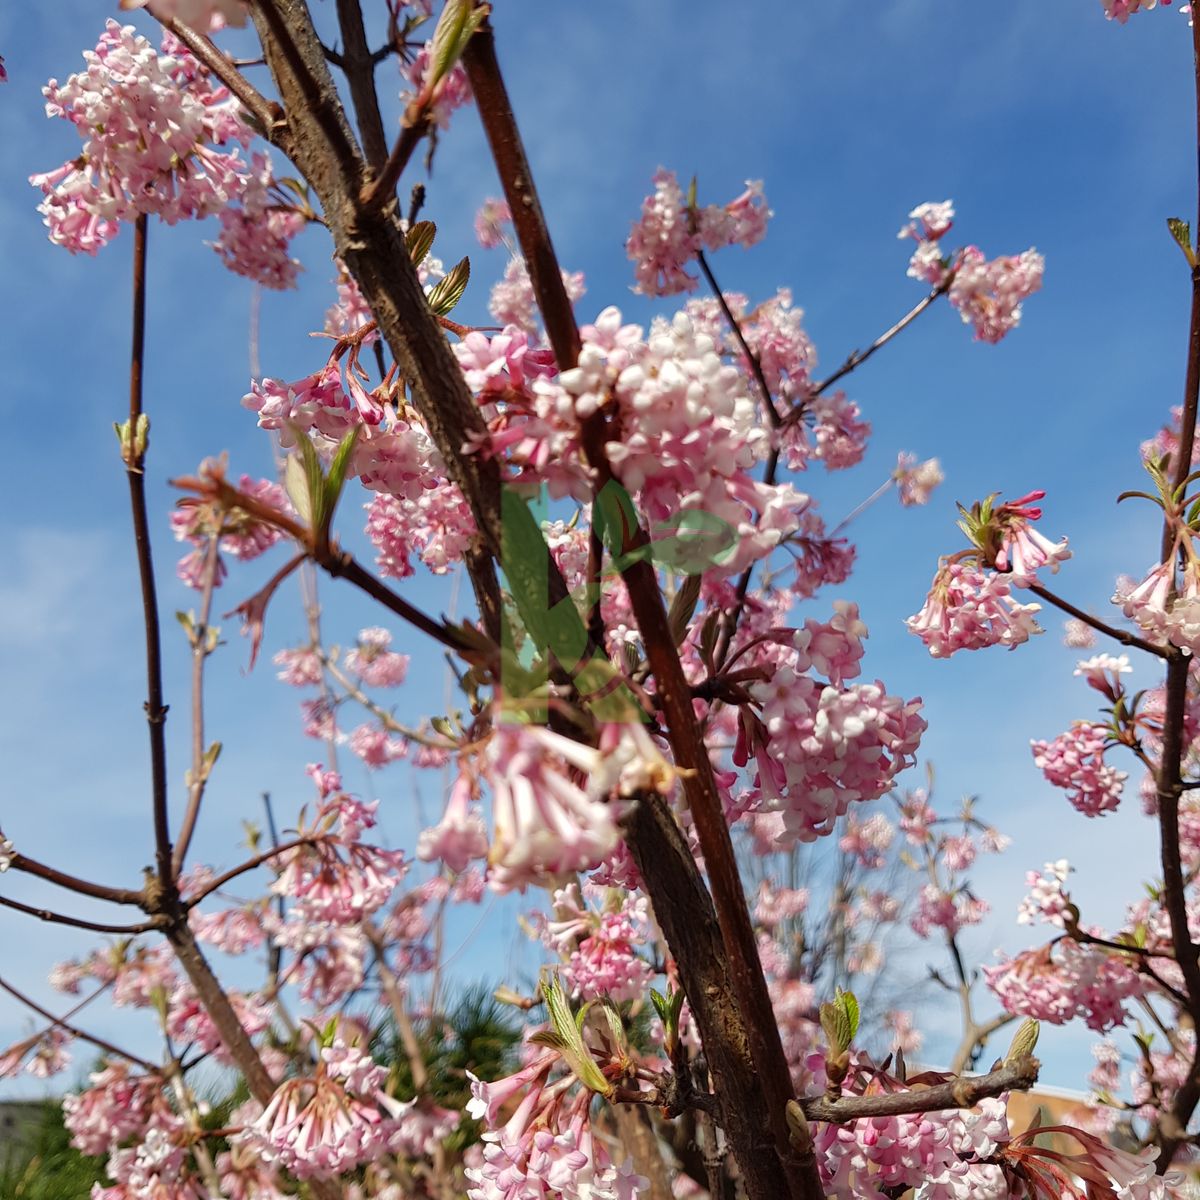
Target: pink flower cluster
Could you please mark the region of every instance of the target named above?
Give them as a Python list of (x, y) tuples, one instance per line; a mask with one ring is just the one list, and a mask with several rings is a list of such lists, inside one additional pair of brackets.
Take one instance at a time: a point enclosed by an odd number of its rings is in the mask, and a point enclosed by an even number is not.
[(296, 286), (300, 262), (290, 256), (290, 242), (306, 225), (306, 216), (270, 193), (275, 178), (265, 155), (255, 153), (247, 175), (238, 206), (228, 205), (220, 211), (221, 232), (214, 246), (228, 269), (272, 290), (288, 290)]
[(119, 224), (145, 212), (171, 222), (216, 214), (247, 190), (247, 165), (235, 154), (214, 149), (234, 141), (248, 144), (252, 133), (237, 115), (226, 91), (212, 88), (206, 73), (169, 34), (161, 55), (131, 27), (109, 20), (95, 50), (84, 53), (86, 68), (60, 85), (52, 79), (45, 89), (47, 116), (63, 118), (75, 125), (84, 144), (81, 154), (54, 171), (30, 177), (44, 195), (40, 207), (52, 241), (73, 251), (94, 254), (117, 234)]
[[(1010, 1139), (1005, 1100), (992, 1097), (973, 1109), (871, 1118), (842, 1124), (824, 1124), (814, 1127), (818, 1167), (826, 1194), (844, 1200), (881, 1200), (912, 1188), (918, 1200), (959, 1200), (1008, 1194), (1000, 1166), (983, 1160), (996, 1159)], [(882, 1072), (853, 1065), (842, 1091), (855, 1096), (907, 1091), (907, 1084)], [(814, 1089), (824, 1085), (825, 1072), (824, 1055), (814, 1052), (807, 1061)]]
[(1022, 604), (1012, 599), (1010, 579), (1003, 574), (985, 570), (970, 561), (944, 561), (937, 574), (922, 610), (906, 620), (907, 627), (923, 641), (933, 657), (947, 657), (962, 649), (974, 650), (998, 644), (1012, 649), (1042, 631), (1033, 618), (1041, 606), (1035, 603)]
[(686, 521), (688, 513), (702, 514), (706, 527), (723, 523), (729, 537), (715, 538), (706, 559), (728, 575), (767, 555), (795, 530), (810, 501), (787, 484), (769, 486), (753, 478), (750, 470), (769, 453), (769, 440), (747, 378), (737, 367), (723, 363), (714, 340), (682, 312), (669, 323), (656, 320), (645, 342), (640, 327), (623, 324), (619, 310), (610, 307), (582, 331), (584, 344), (577, 367), (563, 373), (557, 381), (538, 380), (534, 385), (540, 415), (577, 436), (578, 422), (604, 408), (620, 426), (621, 438), (605, 443), (616, 477), (637, 499), (650, 524)]
[[(919, 716), (920, 700), (905, 701), (886, 693), (882, 683), (845, 685), (844, 678), (856, 676), (865, 629), (854, 604), (842, 604), (833, 620), (819, 627), (814, 621), (793, 634), (792, 645), (774, 662), (772, 679), (748, 687), (762, 717), (743, 709), (733, 761), (743, 767), (753, 756), (757, 769), (754, 802), (759, 812), (769, 814), (774, 839), (780, 847), (826, 835), (853, 802), (879, 798), (890, 788), (897, 774), (912, 762), (927, 723)], [(831, 682), (823, 684), (808, 671), (825, 673)]]
[[(355, 1046), (338, 1038), (322, 1048), (315, 1075), (289, 1079), (281, 1084), (259, 1118), (236, 1139), (237, 1143), (256, 1150), (270, 1166), (286, 1170), (298, 1179), (332, 1179), (382, 1156), (401, 1143), (412, 1143), (414, 1130), (405, 1128), (404, 1120), (412, 1106), (397, 1101), (386, 1092), (387, 1072)], [(450, 1133), (456, 1124), (455, 1115), (439, 1109), (439, 1119), (428, 1136), (443, 1128)]]
[[(204, 504), (185, 504), (176, 508), (170, 515), (170, 524), (176, 540), (189, 542), (195, 548), (177, 563), (177, 575), (192, 588), (199, 590), (204, 586), (205, 569), (211, 538), (218, 537), (218, 551), (244, 562), (253, 560), (275, 545), (282, 535), (277, 527), (266, 524), (239, 508), (227, 510)], [(257, 480), (243, 474), (238, 483), (238, 490), (280, 512), (290, 512), (290, 504), (283, 488), (268, 480)], [(219, 553), (215, 564), (214, 583), (219, 586), (227, 573)], [(212, 459), (200, 465), (198, 474), (203, 478)]]
[(693, 291), (698, 280), (685, 269), (703, 248), (714, 250), (736, 244), (749, 247), (762, 240), (771, 214), (763, 194), (761, 181), (748, 181), (746, 191), (725, 206), (710, 205), (689, 214), (685, 197), (674, 172), (660, 168), (653, 177), (655, 192), (643, 202), (641, 219), (633, 224), (626, 246), (627, 255), (635, 264), (636, 290), (653, 297)]
[(1067, 791), (1070, 803), (1085, 816), (1093, 817), (1115, 810), (1119, 804), (1127, 774), (1107, 764), (1104, 760), (1109, 734), (1107, 727), (1097, 723), (1078, 721), (1067, 731), (1049, 742), (1034, 740), (1031, 745), (1035, 763), (1043, 772), (1048, 782)]
[(588, 907), (580, 899), (578, 886), (554, 892), (555, 919), (544, 923), (541, 936), (547, 945), (566, 959), (562, 974), (573, 999), (589, 1001), (606, 995), (616, 1002), (645, 998), (655, 972), (646, 960), (638, 956), (637, 949), (647, 943), (650, 932), (649, 904), (645, 897), (613, 898), (600, 913)]
[[(468, 1104), (468, 1114), (485, 1124), (482, 1151), (467, 1168), (468, 1200), (516, 1200), (527, 1197), (554, 1197), (558, 1200), (634, 1200), (649, 1182), (633, 1173), (631, 1161), (615, 1165), (603, 1141), (593, 1137), (587, 1110), (591, 1095), (586, 1089), (564, 1090), (565, 1081), (551, 1084), (548, 1078), (559, 1056), (553, 1052), (537, 1056), (526, 1067), (506, 1078), (487, 1084), (469, 1073), (473, 1098)], [(511, 1115), (501, 1125), (501, 1112), (511, 1110)]]
[(983, 969), (987, 984), (1008, 1012), (1058, 1025), (1080, 1017), (1092, 1029), (1101, 1033), (1126, 1020), (1125, 1001), (1143, 994), (1147, 988), (1141, 977), (1129, 964), (1127, 957), (1067, 939), (1051, 945), (1020, 953)]
[(941, 240), (952, 226), (955, 214), (951, 201), (921, 204), (910, 213), (910, 223), (899, 231), (899, 238), (916, 240), (917, 246), (910, 261), (908, 274), (937, 288), (944, 287), (949, 279), (948, 297), (952, 306), (959, 310), (963, 322), (974, 327), (976, 340), (996, 343), (1020, 323), (1022, 301), (1041, 289), (1045, 258), (1032, 249), (1019, 254), (988, 260), (978, 247), (970, 246), (956, 253), (946, 252)]

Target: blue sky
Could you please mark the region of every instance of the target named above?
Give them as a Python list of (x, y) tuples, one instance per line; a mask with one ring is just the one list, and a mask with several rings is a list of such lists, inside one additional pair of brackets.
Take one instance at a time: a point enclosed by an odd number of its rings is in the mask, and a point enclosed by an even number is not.
[[(959, 547), (952, 502), (1047, 487), (1045, 531), (1071, 537), (1076, 556), (1058, 578), (1063, 595), (1103, 613), (1117, 572), (1142, 573), (1156, 554), (1153, 512), (1113, 503), (1117, 491), (1140, 485), (1137, 447), (1181, 397), (1189, 281), (1164, 219), (1195, 212), (1194, 131), (1186, 21), (1170, 9), (1136, 17), (1123, 29), (1104, 21), (1099, 0), (1012, 0), (1003, 6), (890, 0), (871, 6), (760, 0), (752, 19), (714, 0), (618, 0), (595, 4), (498, 3), (498, 47), (563, 264), (588, 276), (582, 318), (613, 302), (638, 321), (664, 309), (633, 295), (622, 244), (657, 165), (698, 176), (702, 201), (728, 200), (747, 178), (763, 178), (775, 216), (764, 244), (716, 258), (721, 283), (759, 299), (789, 285), (827, 369), (876, 336), (920, 297), (894, 233), (917, 202), (953, 197), (959, 214), (953, 235), (997, 255), (1035, 246), (1047, 257), (1044, 291), (1027, 304), (1023, 327), (998, 347), (981, 345), (943, 304), (848, 381), (875, 431), (864, 466), (850, 473), (800, 478), (835, 522), (886, 477), (900, 449), (941, 458), (947, 481), (926, 510), (901, 511), (890, 496), (855, 525), (860, 563), (848, 588), (873, 632), (864, 671), (905, 696), (924, 695), (930, 727), (923, 751), (938, 767), (942, 801), (979, 792), (985, 816), (1014, 837), (1013, 849), (975, 874), (994, 916), (968, 943), (977, 956), (1030, 943), (1013, 921), (1026, 869), (1065, 855), (1080, 867), (1072, 888), (1087, 920), (1114, 921), (1155, 870), (1154, 833), (1131, 794), (1117, 815), (1088, 823), (1039, 777), (1027, 746), (1094, 710), (1052, 615), (1039, 643), (935, 663), (900, 622), (920, 606), (939, 554)], [(0, 43), (11, 77), (0, 95), (0, 248), (10, 285), (1, 329), (9, 450), (0, 482), (6, 568), (0, 576), (0, 748), (6, 767), (0, 821), (21, 850), (79, 872), (128, 883), (150, 859), (139, 629), (125, 487), (110, 426), (125, 405), (130, 231), (94, 259), (74, 258), (47, 243), (26, 178), (76, 153), (74, 132), (41, 116), (40, 86), (75, 70), (109, 14), (90, 0), (0, 9)], [(247, 386), (250, 285), (227, 274), (205, 242), (212, 229), (152, 227), (147, 405), (152, 417), (150, 480), (166, 626), (172, 779), (177, 788), (186, 762), (186, 648), (168, 614), (195, 601), (174, 579), (165, 478), (192, 470), (202, 456), (228, 448), (234, 470), (269, 474), (270, 446), (238, 403)], [(309, 795), (302, 768), (320, 749), (300, 736), (293, 696), (274, 681), (268, 654), (302, 638), (303, 618), (293, 593), (274, 606), (265, 662), (249, 677), (236, 627), (211, 667), (210, 730), (226, 744), (196, 840), (197, 854), (229, 865), (242, 818), (258, 820), (262, 790), (287, 814)], [(438, 151), (427, 205), (446, 262), (471, 253), (476, 277), (462, 311), (477, 318), (504, 257), (477, 251), (469, 223), (476, 206), (498, 190), (473, 111), (459, 113)], [(298, 292), (263, 297), (260, 343), (264, 372), (293, 379), (318, 367), (322, 346), (309, 340), (333, 294), (327, 244), (313, 231), (301, 243), (306, 272)], [(439, 779), (398, 773), (372, 777), (343, 755), (349, 786), (380, 798), (387, 837), (404, 847), (437, 810)], [(83, 944), (77, 937), (0, 915), (3, 973), (45, 997), (45, 969)], [(527, 970), (532, 961), (508, 926), (493, 920), (454, 963), (463, 974)], [(1091, 1062), (1085, 1030), (1047, 1030), (1042, 1046), (1052, 1083), (1076, 1086)], [(344, 643), (379, 616), (355, 596), (322, 583), (329, 640)], [(398, 703), (411, 716), (443, 678), (440, 656), (398, 629), (417, 683)], [(234, 572), (221, 597), (229, 609), (274, 570), (275, 558)], [(428, 609), (449, 607), (448, 589), (417, 577), (404, 590)], [(1, 1004), (0, 1046), (26, 1028), (24, 1015)], [(7, 875), (7, 894), (51, 900), (48, 892)], [(353, 545), (359, 518), (348, 502), (341, 526)], [(127, 1022), (104, 1013), (96, 1027), (120, 1031)], [(380, 91), (399, 90), (386, 65)]]

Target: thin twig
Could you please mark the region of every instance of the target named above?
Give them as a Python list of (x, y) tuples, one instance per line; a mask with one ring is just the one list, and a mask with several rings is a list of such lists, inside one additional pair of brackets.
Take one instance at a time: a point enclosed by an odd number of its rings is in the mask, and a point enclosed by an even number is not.
[(734, 315), (702, 249), (697, 252), (697, 260), (703, 274), (727, 322), (748, 362), (761, 394), (762, 399), (770, 424), (777, 428), (782, 421), (775, 405), (760, 360), (749, 347), (740, 323)]
[(323, 834), (312, 834), (296, 838), (254, 856), (210, 881), (199, 893), (188, 898), (185, 904), (185, 909), (191, 909), (232, 880), (270, 861), (271, 859), (302, 846), (314, 844), (325, 839)]
[(143, 413), (143, 385), (146, 315), (146, 265), (148, 218), (144, 212), (136, 218), (133, 263), (133, 301), (128, 446), (125, 457), (142, 600), (147, 682), (146, 718), (148, 727), (157, 872), (161, 886), (170, 888), (174, 880), (168, 816), (168, 793), (165, 732), (167, 709), (163, 700), (161, 637), (145, 489), (144, 462), (144, 438), (138, 435)]
[(129, 925), (120, 925), (96, 922), (64, 915), (48, 909), (32, 906), (4, 896), (0, 896), (0, 906), (6, 907), (49, 923), (60, 924), (96, 932), (130, 935), (148, 932), (161, 926), (155, 921)]
[(173, 855), (173, 869), (176, 876), (182, 871), (195, 827), (207, 782), (204, 710), (204, 670), (210, 652), (210, 619), (219, 561), (220, 535), (216, 533), (210, 537), (203, 568), (201, 609), (198, 622), (191, 628), (192, 654), (191, 704), (192, 708), (192, 760), (188, 801)]
[(151, 1073), (157, 1073), (159, 1068), (145, 1059), (122, 1049), (100, 1037), (90, 1034), (47, 1010), (0, 976), (0, 988), (53, 1025), (79, 1039), (87, 1042), (108, 1053), (124, 1059)]
[(804, 401), (796, 406), (782, 418), (782, 427), (787, 428), (802, 418), (810, 400), (822, 394), (837, 382), (856, 369), (901, 332), (942, 295), (948, 291), (953, 281), (952, 271), (941, 285), (935, 288), (897, 322), (877, 338), (864, 350), (853, 350), (840, 367), (829, 376), (815, 385), (807, 394)]
[(1158, 646), (1129, 632), (1112, 626), (1088, 613), (1039, 584), (1035, 583), (1028, 585), (1028, 590), (1088, 626), (1128, 647), (1139, 649), (1163, 659), (1170, 660), (1173, 652), (1170, 647)]

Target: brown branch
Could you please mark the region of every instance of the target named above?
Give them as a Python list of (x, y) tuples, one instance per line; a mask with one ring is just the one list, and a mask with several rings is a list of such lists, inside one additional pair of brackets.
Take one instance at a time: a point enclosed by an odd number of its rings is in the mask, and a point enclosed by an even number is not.
[[(311, 48), (306, 56), (293, 36), (290, 7), (281, 11), (278, 0), (256, 0), (253, 10), (269, 67), (278, 82), (282, 70), (281, 57), (294, 85), (299, 91), (306, 115), (312, 117), (320, 126), (336, 161), (344, 172), (361, 171), (361, 161), (343, 110), (331, 85), (326, 62), (318, 40), (315, 62)], [(285, 98), (285, 112), (294, 104)]]
[(19, 853), (14, 855), (10, 864), (12, 870), (24, 872), (80, 894), (114, 903), (144, 907), (146, 898), (143, 891), (112, 887), (87, 881), (58, 870)]
[(832, 386), (865, 362), (907, 327), (942, 295), (949, 291), (954, 275), (951, 271), (944, 282), (934, 289), (898, 321), (876, 339), (864, 350), (855, 350), (851, 352), (841, 366), (829, 376), (815, 385), (804, 400), (783, 417), (782, 425), (785, 429), (803, 417), (808, 401), (822, 394)]
[(0, 977), (0, 988), (21, 1003), (56, 1027), (79, 1039), (87, 1042), (108, 1053), (124, 1059), (151, 1073), (157, 1073), (159, 1068), (142, 1058), (122, 1049), (100, 1037), (90, 1034), (65, 1020), (56, 1016)]
[(864, 1118), (901, 1115), (973, 1107), (981, 1100), (1014, 1090), (1028, 1090), (1037, 1082), (1040, 1065), (1036, 1059), (1027, 1057), (1010, 1064), (1005, 1064), (984, 1075), (958, 1078), (942, 1084), (900, 1092), (867, 1096), (844, 1096), (834, 1099), (826, 1095), (806, 1097), (797, 1102), (807, 1119), (830, 1123), (843, 1123)]
[(740, 323), (734, 315), (702, 249), (697, 252), (697, 261), (714, 296), (749, 365), (759, 389), (768, 419), (772, 427), (779, 427), (781, 419), (774, 403), (771, 392), (759, 359), (749, 347)]
[(188, 910), (195, 907), (211, 894), (219, 890), (230, 881), (270, 861), (271, 859), (301, 846), (313, 844), (323, 840), (325, 835), (316, 834), (303, 836), (281, 844), (252, 857), (210, 881), (199, 893), (188, 898), (184, 906)]
[(134, 935), (150, 931), (160, 927), (155, 921), (129, 925), (120, 925), (94, 922), (61, 914), (51, 910), (29, 905), (0, 895), (0, 905), (34, 917), (45, 922), (65, 925), (95, 932)]
[[(1187, 1008), (1193, 1024), (1200, 1027), (1200, 967), (1188, 924), (1188, 907), (1181, 856), (1179, 821), (1183, 760), (1189, 745), (1184, 735), (1191, 657), (1176, 650), (1167, 664), (1165, 712), (1157, 790), (1161, 864), (1163, 872), (1163, 903), (1169, 918), (1173, 946), (1188, 998)], [(1179, 490), (1190, 471), (1200, 400), (1200, 267), (1191, 267), (1191, 300), (1184, 396), (1177, 459), (1172, 466), (1172, 487)], [(1196, 1049), (1186, 1078), (1177, 1090), (1170, 1112), (1160, 1123), (1158, 1134), (1160, 1153), (1156, 1168), (1160, 1175), (1169, 1168), (1200, 1098), (1200, 1046)], [(1200, 226), (1200, 22), (1196, 22), (1192, 31), (1198, 171), (1198, 230)], [(1161, 557), (1165, 562), (1173, 550), (1175, 531), (1171, 519), (1164, 520)]]
[(136, 218), (133, 263), (133, 302), (128, 443), (124, 453), (130, 498), (142, 600), (147, 680), (146, 716), (150, 745), (153, 814), (158, 878), (163, 887), (173, 886), (171, 845), (168, 817), (168, 793), (165, 732), (167, 708), (163, 700), (161, 637), (145, 489), (145, 440), (139, 429), (143, 415), (143, 373), (146, 319), (146, 261), (148, 218), (144, 212)]
[(1170, 659), (1172, 652), (1169, 647), (1157, 646), (1127, 631), (1111, 626), (1060, 597), (1039, 584), (1035, 583), (1028, 586), (1028, 590), (1088, 626), (1128, 647), (1139, 649), (1164, 659)]
[(374, 77), (375, 60), (367, 41), (360, 0), (337, 0), (337, 13), (343, 41), (343, 53), (335, 59), (326, 53), (344, 71), (354, 105), (364, 155), (369, 166), (377, 170), (387, 157), (387, 144)]
[(428, 117), (415, 112), (410, 120), (407, 113), (399, 135), (380, 172), (372, 182), (364, 187), (361, 197), (362, 209), (368, 213), (380, 210), (394, 197), (397, 185), (416, 148), (428, 130)]

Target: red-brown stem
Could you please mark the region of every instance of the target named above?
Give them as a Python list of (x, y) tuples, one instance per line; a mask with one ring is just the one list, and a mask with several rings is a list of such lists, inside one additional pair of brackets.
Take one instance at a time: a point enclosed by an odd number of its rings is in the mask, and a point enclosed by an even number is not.
[(119, 904), (144, 906), (146, 897), (143, 891), (112, 887), (84, 880), (41, 863), (22, 854), (15, 854), (11, 863), (11, 869), (29, 874), (83, 895)]
[(1169, 661), (1173, 654), (1168, 647), (1158, 646), (1127, 631), (1112, 626), (1077, 607), (1041, 585), (1035, 583), (1028, 586), (1029, 591), (1097, 631), (1129, 647), (1139, 649)]
[(142, 600), (147, 680), (145, 711), (149, 734), (153, 816), (157, 871), (162, 887), (169, 887), (173, 879), (171, 845), (168, 816), (168, 796), (165, 729), (167, 710), (163, 699), (160, 625), (145, 491), (144, 452), (138, 449), (138, 425), (143, 413), (143, 389), (146, 307), (146, 268), (148, 217), (143, 213), (136, 218), (134, 237), (132, 339), (130, 375), (129, 428), (130, 447), (126, 457), (126, 464)]
[(176, 876), (182, 871), (195, 827), (207, 782), (207, 774), (204, 767), (206, 753), (204, 719), (204, 671), (209, 652), (209, 625), (219, 557), (219, 535), (212, 535), (209, 540), (203, 569), (201, 609), (198, 622), (191, 630), (192, 652), (191, 702), (192, 708), (192, 762), (188, 801), (173, 855), (173, 869)]
[(121, 925), (95, 922), (58, 913), (48, 909), (32, 906), (0, 895), (0, 905), (36, 918), (45, 922), (64, 925), (96, 932), (129, 935), (135, 935), (159, 928), (159, 924), (153, 921), (129, 925)]
[(97, 1036), (88, 1033), (65, 1020), (56, 1016), (2, 978), (0, 978), (0, 988), (21, 1003), (56, 1027), (79, 1039), (87, 1042), (108, 1053), (124, 1059), (140, 1067), (148, 1072), (155, 1073), (160, 1069), (155, 1065)]
[[(732, 843), (702, 732), (694, 714), (690, 691), (674, 644), (655, 569), (642, 557), (622, 570), (667, 721), (668, 734), (677, 764), (686, 769), (685, 791), (707, 867), (721, 937), (729, 963), (732, 990), (743, 1019), (748, 1046), (766, 1102), (768, 1120), (785, 1172), (786, 1186), (795, 1197), (819, 1197), (822, 1193), (816, 1171), (798, 1171), (790, 1146), (785, 1107), (794, 1094), (761, 964)], [(487, 22), (467, 46), (463, 59), (498, 170), (536, 298), (561, 371), (577, 364), (581, 341), (496, 57), (492, 33)], [(613, 478), (605, 448), (604, 416), (584, 422), (583, 441), (597, 493)], [(625, 530), (624, 558), (649, 543), (643, 529)], [(739, 1159), (745, 1176), (752, 1171), (743, 1145)]]
[(427, 117), (422, 113), (414, 113), (411, 117), (407, 114), (400, 133), (378, 176), (362, 190), (361, 201), (364, 211), (369, 212), (380, 209), (394, 197), (397, 185), (403, 172), (428, 128)]
[(301, 846), (310, 845), (323, 840), (323, 835), (310, 835), (297, 838), (273, 847), (269, 850), (254, 856), (211, 880), (199, 893), (187, 899), (184, 906), (189, 909), (194, 907), (233, 879), (254, 869), (268, 862), (273, 858)]

